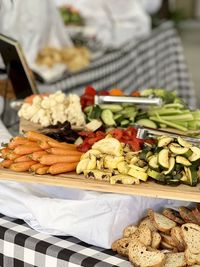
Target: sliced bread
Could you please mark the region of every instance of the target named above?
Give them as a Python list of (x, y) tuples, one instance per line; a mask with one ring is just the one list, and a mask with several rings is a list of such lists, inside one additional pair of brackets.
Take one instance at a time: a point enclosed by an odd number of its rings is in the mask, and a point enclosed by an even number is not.
[(176, 223), (173, 221), (169, 219), (163, 215), (153, 211), (154, 210), (149, 209), (148, 212), (148, 214), (155, 227), (160, 231), (163, 232), (169, 232), (172, 228), (176, 226)]
[(197, 225), (192, 223), (188, 223), (181, 226), (181, 230), (182, 236), (185, 242), (187, 249), (193, 254), (200, 254), (200, 226)]
[(128, 257), (128, 247), (131, 240), (130, 238), (122, 238), (120, 239), (119, 239), (114, 242), (113, 242), (112, 246), (112, 250), (117, 252), (119, 254), (123, 256)]
[(200, 224), (200, 212), (197, 207), (195, 208), (194, 209), (193, 207), (192, 212), (196, 219), (198, 223), (199, 226)]
[(185, 258), (188, 265), (190, 266), (196, 264), (200, 264), (200, 254), (195, 254), (191, 253), (189, 249), (186, 249), (184, 255), (185, 253)]
[(123, 237), (131, 237), (135, 232), (135, 231), (139, 228), (133, 225), (130, 225), (126, 227), (123, 232)]
[(160, 246), (162, 249), (166, 249), (174, 252), (174, 251), (178, 252), (178, 250), (176, 249), (177, 248), (169, 244), (164, 241), (161, 241)]
[(162, 267), (165, 259), (165, 257), (164, 253), (161, 252), (157, 250), (158, 251), (148, 251), (146, 247), (140, 242), (136, 240), (132, 240), (129, 245), (129, 259), (131, 263), (135, 266), (144, 267)]
[(174, 241), (171, 236), (163, 233), (161, 233), (161, 235), (162, 241), (163, 241), (169, 245), (175, 247), (176, 247), (176, 243)]
[(189, 208), (185, 207), (179, 207), (179, 211), (180, 215), (185, 222), (188, 223), (198, 223), (197, 220), (192, 212)]
[(181, 217), (178, 211), (175, 210), (170, 208), (165, 208), (162, 212), (163, 215), (175, 222), (181, 225), (185, 223), (185, 222)]
[(161, 242), (161, 235), (157, 232), (152, 232), (152, 239), (151, 246), (153, 249), (157, 249), (159, 246)]
[(163, 266), (164, 267), (183, 267), (187, 265), (184, 254), (183, 252), (178, 252), (180, 253), (167, 253), (165, 256), (165, 262)]
[(143, 226), (139, 226), (138, 228), (132, 236), (131, 238), (133, 239), (137, 239), (138, 240), (143, 244), (146, 246), (150, 246), (152, 242), (152, 233), (148, 227), (147, 225), (141, 225)]
[(139, 227), (143, 225), (145, 225), (152, 231), (150, 232), (157, 231), (157, 229), (154, 225), (150, 218), (148, 217), (145, 218), (140, 222)]
[(173, 240), (176, 245), (177, 248), (179, 252), (181, 252), (185, 250), (185, 243), (182, 236), (182, 232), (181, 227), (175, 226), (177, 227), (172, 228), (171, 231), (171, 236)]

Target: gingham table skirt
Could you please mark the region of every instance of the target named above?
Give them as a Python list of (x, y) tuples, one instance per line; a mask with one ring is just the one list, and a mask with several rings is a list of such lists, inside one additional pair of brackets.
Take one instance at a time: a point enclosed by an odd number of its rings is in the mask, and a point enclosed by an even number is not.
[(112, 250), (96, 247), (85, 243), (73, 237), (60, 237), (50, 236), (36, 231), (32, 229), (23, 221), (18, 219), (10, 218), (0, 214), (0, 266), (3, 267), (73, 267), (77, 266), (94, 267), (130, 267), (131, 265), (126, 259), (115, 254)]

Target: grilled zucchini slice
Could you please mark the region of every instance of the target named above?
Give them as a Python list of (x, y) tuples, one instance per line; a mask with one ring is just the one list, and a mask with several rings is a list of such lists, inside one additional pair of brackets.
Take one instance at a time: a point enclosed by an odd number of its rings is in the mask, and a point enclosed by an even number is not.
[(161, 150), (158, 154), (158, 162), (161, 167), (165, 169), (169, 169), (169, 149), (165, 148)]
[(170, 156), (169, 162), (169, 166), (168, 170), (162, 172), (166, 175), (171, 174), (174, 169), (175, 165), (175, 158), (171, 157)]
[(163, 137), (160, 137), (158, 141), (158, 145), (156, 146), (160, 147), (164, 147), (168, 145), (175, 140), (174, 139), (174, 138), (166, 136), (161, 136)]
[(181, 147), (180, 145), (175, 143), (171, 143), (169, 146), (170, 151), (175, 154), (177, 155), (181, 155), (186, 154), (189, 150), (189, 148), (185, 147)]

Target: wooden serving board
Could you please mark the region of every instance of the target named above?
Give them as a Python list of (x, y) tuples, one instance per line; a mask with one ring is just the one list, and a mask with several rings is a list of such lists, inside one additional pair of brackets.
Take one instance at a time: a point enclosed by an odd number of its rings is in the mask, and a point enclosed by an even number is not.
[[(21, 134), (28, 131), (34, 131), (41, 132), (39, 131), (43, 130), (43, 128), (40, 124), (36, 123), (34, 123), (23, 118), (20, 118), (19, 125), (19, 133)], [(84, 130), (84, 128), (80, 128), (73, 126), (72, 125), (72, 129), (75, 130), (79, 131)]]
[(71, 173), (60, 175), (55, 176), (47, 175), (38, 175), (27, 173), (19, 173), (11, 171), (7, 169), (0, 169), (0, 180), (7, 180), (19, 182), (24, 182), (44, 184), (54, 186), (59, 186), (63, 187), (80, 189), (114, 193), (152, 197), (168, 199), (182, 200), (194, 202), (200, 202), (200, 184), (195, 187), (191, 187), (186, 185), (180, 185), (175, 187), (171, 186), (156, 184), (155, 182), (151, 181), (139, 184), (140, 185), (128, 185), (118, 184), (112, 185), (107, 182), (89, 179), (85, 179), (82, 175), (78, 175), (75, 173)]

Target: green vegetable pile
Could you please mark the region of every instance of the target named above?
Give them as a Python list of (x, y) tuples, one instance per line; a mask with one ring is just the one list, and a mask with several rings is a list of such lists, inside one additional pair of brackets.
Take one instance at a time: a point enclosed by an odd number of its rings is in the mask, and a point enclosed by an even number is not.
[(148, 119), (149, 119), (154, 122), (155, 122), (158, 128), (166, 128), (168, 127), (176, 129), (183, 131), (194, 130), (198, 130), (200, 127), (200, 110), (192, 111), (188, 108), (186, 104), (178, 97), (177, 97), (175, 92), (169, 92), (165, 90), (161, 89), (147, 89), (142, 92), (142, 96), (152, 96), (161, 97), (163, 100), (165, 104), (161, 107), (151, 107), (151, 109), (148, 109), (146, 114)]
[(200, 110), (193, 111), (189, 109), (182, 99), (177, 96), (175, 92), (171, 92), (164, 89), (147, 89), (141, 92), (141, 96), (154, 97), (161, 97), (163, 100), (163, 105), (160, 107), (156, 106), (140, 107), (130, 104), (103, 104), (99, 105), (89, 106), (84, 109), (84, 114), (85, 112), (87, 122), (91, 122), (92, 120), (96, 119), (102, 122), (105, 127), (125, 127), (132, 126), (136, 124), (145, 126), (153, 128), (169, 128), (176, 129), (183, 132), (192, 131), (195, 135), (195, 131), (200, 130)]
[(194, 146), (180, 137), (176, 139), (168, 136), (163, 136), (158, 138), (158, 142), (156, 146), (146, 145), (139, 155), (140, 159), (145, 161), (148, 165), (147, 174), (150, 177), (154, 179), (158, 182), (165, 184), (176, 185), (183, 183), (192, 186), (196, 186), (199, 181), (200, 152), (200, 148), (195, 146)]

